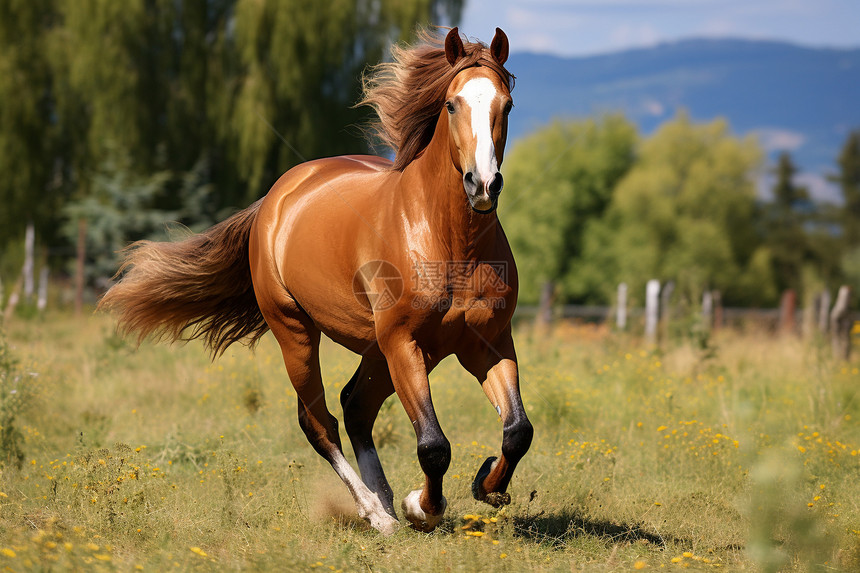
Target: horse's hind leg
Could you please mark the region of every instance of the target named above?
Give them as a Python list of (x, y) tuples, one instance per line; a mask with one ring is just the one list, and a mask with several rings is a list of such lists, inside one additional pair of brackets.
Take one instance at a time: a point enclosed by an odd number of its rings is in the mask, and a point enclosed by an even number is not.
[(509, 329), (493, 346), (489, 345), (481, 340), (477, 347), (457, 355), (462, 365), (479, 380), (485, 393), (503, 421), (503, 436), (501, 457), (489, 457), (479, 470), (472, 486), (473, 497), (496, 507), (509, 503), (510, 497), (506, 490), (517, 464), (527, 451), (532, 441), (533, 431), (522, 404), (519, 388), (518, 369), (513, 343)]
[(396, 518), (393, 502), (393, 493), (386, 478), (377, 453), (372, 435), (372, 429), (380, 408), (384, 402), (394, 391), (387, 363), (383, 360), (375, 360), (364, 357), (352, 378), (341, 393), (340, 399), (344, 413), (344, 423), (355, 453), (362, 479), (367, 486), (377, 495), (388, 513)]
[[(281, 347), (287, 371), (298, 396), (298, 417), (300, 425), (310, 443), (319, 454), (328, 461), (348, 488), (355, 501), (359, 516), (368, 521), (372, 527), (387, 535), (393, 533), (399, 526), (399, 522), (389, 514), (375, 494), (370, 491), (344, 457), (338, 432), (337, 421), (327, 409), (324, 390), (321, 378), (318, 352), (319, 348), (320, 333), (308, 316), (289, 300), (287, 305), (279, 305), (282, 310), (276, 313), (264, 311), (264, 315)], [(286, 314), (282, 311), (288, 306)]]

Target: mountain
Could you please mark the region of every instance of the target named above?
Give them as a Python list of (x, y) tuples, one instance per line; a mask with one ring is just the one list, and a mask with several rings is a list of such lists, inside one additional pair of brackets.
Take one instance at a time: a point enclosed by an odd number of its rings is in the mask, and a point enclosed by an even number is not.
[(507, 66), (517, 77), (514, 95), (516, 110), (511, 117), (509, 131), (512, 142), (557, 117), (580, 117), (597, 113), (621, 111), (647, 134), (681, 109), (687, 109), (693, 119), (703, 121), (724, 117), (738, 135), (754, 132), (770, 155), (787, 149), (804, 174), (803, 179), (818, 200), (839, 200), (838, 192), (824, 181), (826, 174), (834, 172), (836, 158), (849, 130), (860, 128), (860, 49), (828, 49), (804, 47), (780, 42), (727, 39), (692, 39), (603, 55), (570, 58), (528, 53), (512, 53)]

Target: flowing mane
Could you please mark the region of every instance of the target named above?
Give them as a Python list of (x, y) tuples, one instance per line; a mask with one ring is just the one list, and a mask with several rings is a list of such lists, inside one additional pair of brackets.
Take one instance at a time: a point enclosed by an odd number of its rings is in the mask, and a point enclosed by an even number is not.
[(371, 125), (371, 131), (396, 153), (392, 169), (401, 171), (426, 148), (433, 136), (439, 114), (444, 104), (447, 90), (454, 77), (463, 69), (474, 66), (486, 66), (496, 72), (509, 88), (513, 89), (515, 77), (491, 57), (489, 48), (484, 43), (464, 41), (465, 55), (453, 67), (446, 58), (443, 39), (427, 30), (418, 32), (418, 44), (414, 46), (392, 46), (392, 61), (373, 66), (368, 75), (363, 78), (363, 96), (358, 105), (367, 105), (373, 107), (378, 117)]

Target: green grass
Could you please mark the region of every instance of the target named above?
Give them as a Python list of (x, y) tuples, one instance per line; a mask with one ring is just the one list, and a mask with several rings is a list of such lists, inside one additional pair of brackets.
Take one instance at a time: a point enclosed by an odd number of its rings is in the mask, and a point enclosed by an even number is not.
[[(137, 350), (115, 337), (110, 318), (49, 315), (46, 319), (16, 320), (6, 326), (8, 353), (0, 355), (0, 566), (15, 570), (228, 570), (232, 569), (369, 571), (506, 570), (546, 571), (663, 569), (788, 571), (860, 569), (860, 379), (859, 365), (833, 363), (825, 347), (792, 339), (723, 333), (707, 353), (682, 344), (663, 352), (648, 351), (636, 341), (585, 327), (560, 326), (549, 338), (534, 339), (526, 328), (517, 333), (524, 401), (535, 428), (535, 441), (511, 484), (512, 504), (500, 512), (471, 499), (470, 484), (483, 459), (499, 452), (502, 425), (477, 384), (450, 358), (430, 376), (438, 416), (454, 450), (445, 485), (449, 506), (445, 522), (430, 536), (406, 528), (385, 539), (357, 519), (346, 489), (306, 442), (295, 418), (295, 399), (274, 340), (268, 334), (254, 354), (238, 345), (213, 364), (201, 345), (161, 346), (146, 344)], [(398, 500), (422, 484), (411, 426), (394, 398), (385, 405), (375, 428), (379, 453)], [(340, 418), (338, 393), (359, 362), (355, 356), (328, 341), (321, 352), (330, 409)]]

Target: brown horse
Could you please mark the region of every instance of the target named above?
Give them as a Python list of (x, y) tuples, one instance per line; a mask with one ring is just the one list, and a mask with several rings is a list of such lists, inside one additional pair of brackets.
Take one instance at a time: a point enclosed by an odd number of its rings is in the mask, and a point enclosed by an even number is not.
[[(510, 320), (515, 308), (518, 285), (513, 256), (494, 209), (504, 182), (500, 174), (514, 77), (503, 67), (508, 55), (508, 39), (499, 28), (490, 46), (462, 41), (455, 27), (442, 42), (425, 33), (420, 47), (394, 49), (394, 61), (377, 67), (365, 84), (364, 103), (377, 109), (379, 134), (396, 149), (395, 162), (372, 156), (344, 156), (307, 162), (282, 175), (264, 199), (201, 234), (174, 243), (140, 242), (130, 248), (123, 265), (124, 277), (109, 290), (99, 305), (117, 311), (121, 330), (176, 340), (203, 337), (215, 354), (243, 338), (253, 344), (270, 328), (280, 345), (288, 374), (297, 394), (299, 422), (313, 448), (329, 462), (353, 495), (360, 516), (386, 535), (398, 527), (392, 494), (375, 449), (371, 431), (381, 405), (395, 391), (412, 423), (417, 437), (417, 455), (426, 479), (424, 489), (411, 492), (401, 504), (405, 516), (415, 528), (429, 532), (440, 522), (447, 505), (441, 486), (452, 452), (434, 413), (427, 373), (451, 353), (478, 381), (505, 424), (500, 457), (486, 459), (471, 487), (475, 498), (497, 506), (510, 501), (506, 490), (516, 465), (530, 446), (533, 430), (522, 406)], [(361, 479), (342, 454), (337, 421), (327, 409), (318, 355), (321, 332), (363, 358), (341, 395), (345, 426), (361, 473)]]

